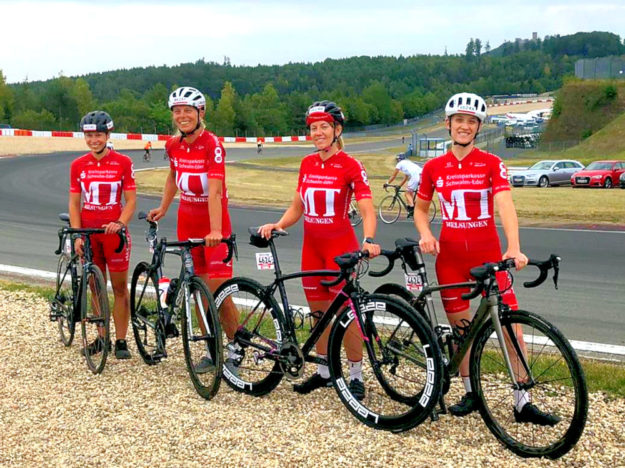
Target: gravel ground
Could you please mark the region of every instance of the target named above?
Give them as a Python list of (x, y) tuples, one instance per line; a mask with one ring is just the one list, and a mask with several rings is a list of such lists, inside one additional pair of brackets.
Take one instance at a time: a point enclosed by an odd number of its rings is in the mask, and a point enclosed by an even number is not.
[[(460, 419), (445, 415), (436, 423), (428, 421), (408, 432), (396, 435), (367, 428), (352, 417), (343, 407), (333, 389), (325, 389), (306, 396), (294, 394), (286, 381), (271, 394), (262, 398), (253, 398), (234, 392), (224, 383), (215, 399), (207, 402), (196, 394), (187, 376), (181, 348), (172, 345), (170, 359), (154, 367), (145, 366), (132, 345), (133, 358), (128, 361), (109, 360), (102, 376), (91, 375), (79, 353), (79, 339), (69, 348), (64, 348), (59, 340), (55, 324), (48, 322), (48, 303), (32, 293), (0, 291), (0, 377), (0, 466), (192, 466), (364, 466), (490, 466), (532, 467), (537, 466), (625, 466), (625, 399), (611, 399), (602, 394), (591, 394), (589, 418), (584, 435), (576, 448), (558, 461), (520, 459), (499, 445), (476, 414)], [(454, 401), (461, 393), (461, 384), (455, 382), (447, 401)]]

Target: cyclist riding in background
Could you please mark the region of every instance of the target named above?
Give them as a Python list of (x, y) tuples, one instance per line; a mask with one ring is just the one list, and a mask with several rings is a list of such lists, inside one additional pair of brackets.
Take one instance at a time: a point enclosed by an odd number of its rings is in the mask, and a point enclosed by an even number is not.
[(422, 169), (419, 165), (407, 159), (406, 154), (401, 153), (396, 156), (397, 163), (394, 171), (389, 178), (385, 185), (390, 185), (401, 171), (404, 175), (404, 177), (400, 184), (400, 187), (407, 183), (406, 188), (405, 197), (408, 210), (408, 217), (412, 217), (414, 210), (414, 204), (415, 194), (418, 188), (420, 182)]
[[(170, 94), (168, 103), (177, 133), (166, 142), (165, 151), (170, 161), (170, 170), (166, 179), (160, 206), (149, 211), (148, 217), (149, 221), (158, 221), (165, 216), (178, 190), (181, 192), (178, 211), (177, 230), (178, 239), (182, 241), (191, 238), (204, 238), (207, 245), (191, 250), (195, 273), (202, 278), (212, 292), (233, 275), (232, 262), (222, 263), (228, 253), (228, 246), (220, 241), (231, 235), (231, 228), (225, 179), (225, 150), (216, 135), (206, 130), (204, 121), (206, 101), (204, 95), (194, 87), (180, 87)], [(234, 335), (238, 321), (235, 307), (222, 307), (224, 314), (221, 318), (226, 334), (231, 339)], [(207, 355), (195, 371), (208, 370), (213, 366), (211, 357)]]
[(147, 141), (146, 145), (144, 147), (144, 151), (145, 151), (144, 155), (144, 159), (146, 160), (150, 160), (151, 155), (151, 151), (152, 145), (151, 141)]
[[(92, 235), (91, 242), (94, 263), (100, 268), (106, 281), (106, 266), (110, 276), (114, 297), (113, 316), (116, 336), (115, 355), (117, 359), (127, 359), (131, 357), (127, 347), (126, 336), (129, 322), (130, 308), (127, 284), (131, 245), (130, 233), (126, 230), (127, 244), (120, 253), (114, 253), (119, 243), (119, 237), (115, 234), (128, 225), (136, 206), (136, 191), (133, 164), (129, 157), (108, 148), (107, 142), (114, 125), (110, 115), (102, 111), (93, 111), (83, 116), (80, 126), (90, 152), (73, 161), (70, 168), (70, 182), (69, 205), (70, 223), (72, 228), (105, 228), (106, 233)], [(83, 352), (96, 353), (102, 345), (101, 340), (97, 340), (87, 346)], [(77, 254), (83, 255), (83, 239), (77, 238), (74, 243)], [(123, 193), (125, 205), (120, 201)]]
[[(476, 148), (474, 142), (487, 114), (486, 103), (481, 97), (470, 93), (459, 93), (450, 98), (445, 107), (445, 123), (453, 143), (450, 151), (427, 162), (424, 166), (417, 196), (414, 220), (421, 237), (419, 244), (423, 252), (436, 255), (436, 271), (439, 284), (444, 284), (471, 281), (470, 269), (486, 262), (494, 262), (513, 257), (517, 269), (523, 269), (529, 261), (520, 249), (518, 220), (509, 185), (506, 167), (499, 157)], [(460, 297), (469, 289), (450, 289), (441, 291), (442, 302), (450, 324), (461, 334), (471, 318), (469, 302)], [(524, 390), (514, 390), (515, 404), (513, 411), (516, 421), (547, 425), (554, 425), (559, 421), (559, 417), (540, 411), (531, 401), (531, 395)], [(477, 410), (479, 399), (472, 391), (469, 376), (469, 352), (459, 367), (466, 393), (458, 404), (450, 406), (449, 411), (456, 416), (463, 416)], [(428, 209), (435, 189), (441, 206), (442, 226), (439, 241), (435, 238), (430, 228)], [(517, 300), (506, 272), (499, 272), (497, 278), (504, 302), (514, 310), (518, 309)], [(494, 215), (494, 207), (498, 210), (507, 243), (507, 248), (502, 256)], [(523, 336), (518, 336), (520, 342), (524, 348)]]
[[(293, 225), (304, 216), (304, 234), (301, 264), (302, 271), (322, 269), (339, 270), (333, 258), (346, 252), (366, 250), (372, 258), (380, 253), (380, 248), (373, 240), (376, 230), (376, 218), (370, 186), (363, 165), (343, 151), (344, 145), (341, 136), (344, 125), (344, 116), (340, 108), (332, 101), (321, 101), (312, 103), (306, 114), (306, 122), (317, 152), (304, 157), (300, 166), (297, 189), (290, 206), (277, 223), (265, 224), (259, 228), (259, 233), (267, 239), (271, 237), (272, 230), (283, 230)], [(320, 284), (322, 277), (304, 277), (302, 282), (311, 313), (318, 318), (326, 312), (332, 300), (340, 290), (342, 285), (327, 287)], [(350, 365), (350, 388), (353, 394), (364, 399), (365, 389), (362, 377), (362, 340), (355, 331), (348, 342), (347, 354)], [(328, 366), (319, 364), (317, 370), (308, 380), (293, 386), (297, 393), (308, 393), (318, 388), (332, 386)], [(353, 193), (363, 218), (364, 240), (359, 244), (347, 213)], [(316, 347), (317, 354), (323, 358), (327, 358), (328, 327), (317, 342)]]

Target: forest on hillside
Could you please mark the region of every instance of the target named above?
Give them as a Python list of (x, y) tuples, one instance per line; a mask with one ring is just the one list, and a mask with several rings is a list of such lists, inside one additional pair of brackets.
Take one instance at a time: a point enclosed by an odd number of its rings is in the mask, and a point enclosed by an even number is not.
[(468, 90), (486, 96), (501, 94), (540, 93), (560, 89), (565, 77), (573, 74), (575, 61), (579, 59), (625, 54), (625, 45), (619, 36), (608, 32), (593, 32), (503, 43), (495, 49), (477, 39), (471, 39), (462, 55), (418, 55), (406, 57), (364, 56), (310, 63), (293, 63), (277, 66), (232, 66), (226, 58), (222, 64), (200, 60), (171, 67), (165, 66), (112, 71), (75, 77), (60, 76), (47, 81), (7, 84), (0, 69), (0, 123), (7, 123), (16, 128), (43, 130), (77, 130), (80, 117), (90, 110), (103, 109), (112, 114), (118, 132), (167, 133), (171, 132), (171, 116), (165, 104), (171, 90), (183, 85), (195, 86), (207, 95), (207, 127), (221, 135), (255, 135), (259, 136), (297, 134), (304, 132), (303, 114), (310, 103), (318, 99), (332, 99), (344, 108), (349, 129), (374, 124), (394, 124), (405, 118), (414, 118), (441, 107), (451, 93)]

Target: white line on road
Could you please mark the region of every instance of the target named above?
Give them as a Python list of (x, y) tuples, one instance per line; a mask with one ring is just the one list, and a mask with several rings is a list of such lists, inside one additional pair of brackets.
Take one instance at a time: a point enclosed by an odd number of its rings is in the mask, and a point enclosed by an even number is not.
[[(571, 344), (576, 351), (582, 351), (593, 352), (605, 354), (625, 356), (625, 346), (587, 342), (574, 340), (570, 340)], [(22, 276), (46, 279), (56, 279), (56, 273), (34, 269), (0, 264), (0, 273), (8, 273)], [(308, 308), (304, 306), (294, 306), (295, 309), (301, 309), (303, 313), (307, 312)]]

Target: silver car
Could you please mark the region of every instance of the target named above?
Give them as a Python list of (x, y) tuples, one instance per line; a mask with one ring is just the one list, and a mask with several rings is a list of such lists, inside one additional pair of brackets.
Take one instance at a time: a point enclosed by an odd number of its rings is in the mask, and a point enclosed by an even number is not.
[(510, 175), (510, 181), (512, 185), (516, 187), (525, 186), (532, 186), (545, 187), (559, 185), (571, 185), (570, 177), (576, 172), (584, 169), (584, 165), (578, 161), (572, 160), (544, 160), (536, 163), (526, 170), (514, 172)]

